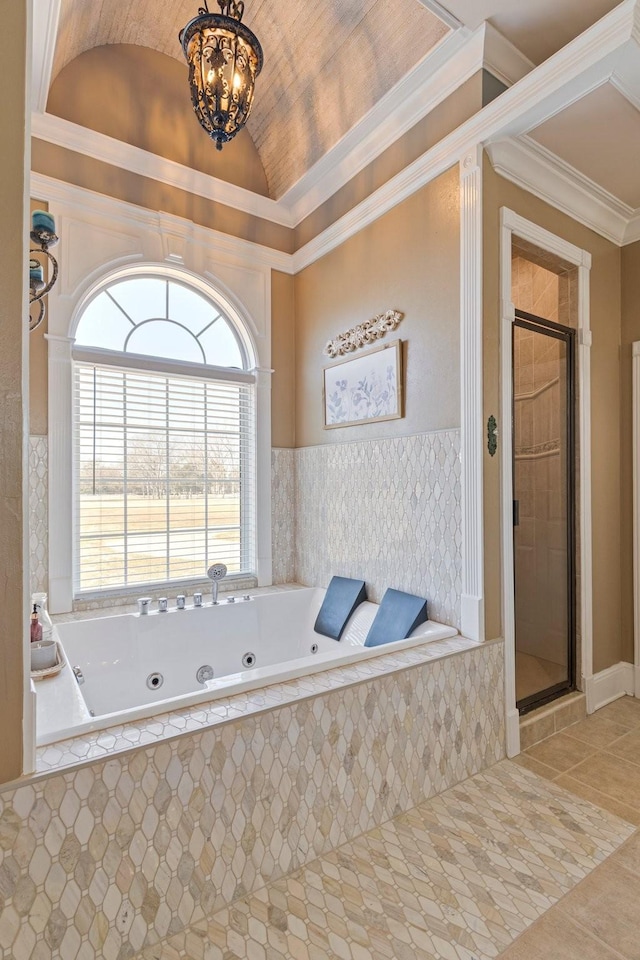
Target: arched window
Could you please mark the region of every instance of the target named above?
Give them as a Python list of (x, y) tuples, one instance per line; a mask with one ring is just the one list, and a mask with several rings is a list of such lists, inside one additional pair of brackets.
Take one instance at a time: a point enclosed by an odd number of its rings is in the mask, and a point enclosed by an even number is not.
[(74, 596), (80, 596), (203, 578), (210, 563), (224, 561), (233, 576), (255, 575), (255, 388), (249, 337), (210, 295), (181, 280), (161, 275), (138, 275), (115, 280), (100, 289), (84, 307), (76, 325), (74, 349), (74, 488), (75, 513)]

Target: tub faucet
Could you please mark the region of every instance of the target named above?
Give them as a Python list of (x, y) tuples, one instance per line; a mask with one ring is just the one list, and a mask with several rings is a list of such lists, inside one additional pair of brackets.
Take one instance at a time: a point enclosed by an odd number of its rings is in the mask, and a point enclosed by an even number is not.
[(212, 601), (214, 605), (218, 603), (218, 592), (219, 582), (227, 575), (227, 566), (222, 563), (214, 563), (207, 571), (207, 576), (212, 582)]

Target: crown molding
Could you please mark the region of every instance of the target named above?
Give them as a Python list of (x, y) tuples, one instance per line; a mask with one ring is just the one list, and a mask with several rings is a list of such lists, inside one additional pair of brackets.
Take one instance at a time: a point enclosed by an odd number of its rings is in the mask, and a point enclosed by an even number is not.
[[(515, 130), (519, 134), (539, 123), (540, 113), (540, 102), (544, 103), (550, 117), (586, 92), (610, 76), (615, 56), (631, 36), (636, 0), (626, 0), (620, 6), (481, 110), (322, 233), (296, 252), (293, 259), (296, 273), (329, 252), (445, 171), (479, 144), (489, 144), (490, 150), (503, 131)], [(619, 244), (623, 226), (616, 216), (611, 218), (611, 239)], [(531, 191), (531, 183), (523, 179), (520, 185)]]
[(139, 175), (233, 208), (253, 216), (291, 228), (293, 224), (290, 214), (282, 205), (268, 198), (129, 144), (53, 115), (34, 113), (32, 117), (31, 132), (34, 137)]
[(624, 245), (626, 245), (640, 241), (640, 212), (638, 212), (630, 219), (625, 232)]
[(321, 158), (291, 187), (284, 193), (280, 200), (291, 212), (296, 225), (301, 222), (452, 93), (482, 67), (483, 51), (481, 30), (472, 33), (462, 29), (449, 35), (393, 88), (331, 149)]
[(528, 137), (524, 136), (516, 140), (501, 141), (487, 146), (487, 151), (494, 170), (502, 176), (548, 203), (618, 245), (625, 244), (630, 222), (637, 212), (542, 146)]
[(462, 22), (453, 14), (443, 6), (436, 0), (417, 0), (419, 2), (437, 16), (441, 20), (453, 29), (457, 29), (463, 26)]
[(637, 85), (633, 85), (623, 78), (614, 73), (610, 79), (611, 85), (636, 109), (640, 111), (640, 89)]
[(483, 67), (508, 87), (512, 86), (533, 70), (537, 66), (487, 21), (479, 29), (483, 31), (484, 37)]
[(362, 119), (355, 127), (284, 194), (281, 200), (291, 211), (296, 225), (304, 219), (448, 97), (465, 82), (484, 68), (488, 70), (507, 86), (511, 86), (534, 69), (534, 64), (523, 55), (489, 23), (484, 23), (471, 33), (464, 28), (448, 36)]
[[(289, 274), (293, 273), (293, 259), (292, 255), (206, 227), (195, 224), (191, 221), (161, 211), (157, 212), (37, 173), (31, 173), (31, 195), (65, 208), (65, 212), (72, 215), (74, 208), (82, 212), (83, 219), (92, 214), (111, 223), (156, 230), (162, 237), (169, 236), (185, 242), (193, 241), (244, 263), (268, 268)], [(166, 259), (172, 259), (170, 254)]]
[(485, 143), (510, 136), (520, 136), (588, 94), (610, 78), (630, 46), (636, 47), (633, 37), (636, 6), (640, 6), (640, 0), (624, 0), (617, 7), (547, 60), (498, 98), (482, 111)]
[(32, 14), (32, 87), (31, 96), (32, 110), (44, 113), (50, 87), (56, 41), (61, 5), (61, 0), (31, 0)]
[(219, 202), (255, 216), (289, 227), (296, 226), (477, 72), (485, 67), (507, 85), (515, 83), (534, 67), (496, 29), (484, 23), (472, 33), (461, 27), (453, 31), (370, 110), (366, 116), (276, 202), (131, 145), (46, 113), (43, 104), (32, 116), (32, 133), (35, 137), (191, 193)]

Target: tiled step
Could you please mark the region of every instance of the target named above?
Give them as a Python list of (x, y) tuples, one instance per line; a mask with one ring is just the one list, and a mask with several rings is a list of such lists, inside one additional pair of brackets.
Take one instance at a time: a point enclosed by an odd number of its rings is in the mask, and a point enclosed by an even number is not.
[(571, 724), (586, 718), (586, 697), (584, 693), (575, 692), (569, 694), (526, 715), (520, 719), (520, 742), (521, 750), (525, 750), (537, 743), (553, 735)]
[(164, 942), (147, 948), (138, 960), (227, 960), (231, 958), (301, 960), (478, 960), (496, 956), (615, 850), (634, 831), (632, 826), (511, 762), (505, 760), (288, 875), (239, 900)]

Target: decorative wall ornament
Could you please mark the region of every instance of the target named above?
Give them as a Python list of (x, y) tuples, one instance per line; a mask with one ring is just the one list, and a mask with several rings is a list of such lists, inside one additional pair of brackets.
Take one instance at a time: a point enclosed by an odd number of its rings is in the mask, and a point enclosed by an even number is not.
[(488, 418), (487, 425), (487, 445), (490, 456), (493, 457), (497, 450), (497, 438), (498, 434), (496, 418), (492, 415)]
[(323, 352), (331, 358), (345, 354), (372, 343), (385, 336), (387, 332), (394, 330), (403, 318), (404, 314), (395, 310), (390, 310), (356, 326), (328, 341)]
[(366, 422), (372, 422), (399, 418), (403, 417), (402, 402), (402, 354), (401, 341), (397, 340), (390, 343), (378, 346), (356, 357), (350, 357), (323, 369), (324, 429)]

